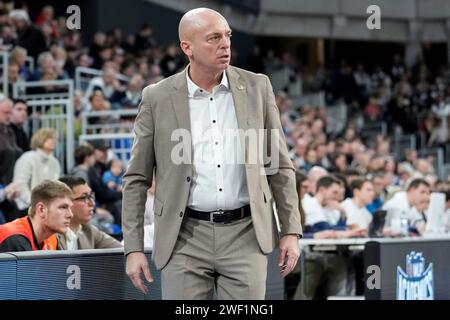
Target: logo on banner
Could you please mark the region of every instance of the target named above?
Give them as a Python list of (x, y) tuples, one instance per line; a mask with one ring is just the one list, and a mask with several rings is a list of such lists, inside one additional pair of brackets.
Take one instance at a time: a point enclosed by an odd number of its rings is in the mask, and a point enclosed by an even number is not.
[(425, 260), (421, 252), (412, 251), (411, 253), (406, 256), (406, 272), (399, 266), (397, 266), (397, 300), (434, 300), (433, 263), (430, 263), (425, 271)]

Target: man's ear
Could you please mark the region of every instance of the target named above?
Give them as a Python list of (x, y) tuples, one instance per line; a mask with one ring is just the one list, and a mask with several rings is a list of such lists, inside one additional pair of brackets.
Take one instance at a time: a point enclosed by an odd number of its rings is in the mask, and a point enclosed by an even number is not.
[(180, 42), (180, 46), (182, 50), (186, 56), (190, 57), (192, 56), (191, 43), (188, 41), (183, 40), (183, 41)]
[(42, 202), (38, 202), (36, 205), (36, 211), (35, 209), (36, 214), (37, 214), (42, 218), (43, 218), (47, 215), (48, 211), (48, 209), (46, 205)]

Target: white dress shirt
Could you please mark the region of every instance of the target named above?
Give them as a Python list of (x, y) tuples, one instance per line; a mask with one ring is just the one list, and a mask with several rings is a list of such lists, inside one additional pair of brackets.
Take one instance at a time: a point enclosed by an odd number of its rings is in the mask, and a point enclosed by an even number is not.
[(418, 224), (425, 222), (421, 213), (417, 209), (416, 207), (411, 207), (408, 200), (406, 191), (402, 191), (395, 193), (395, 195), (382, 206), (383, 210), (387, 210), (387, 218), (388, 225), (392, 225), (392, 219), (399, 218), (395, 216), (402, 213), (408, 220), (409, 225), (412, 226), (417, 227)]
[(77, 241), (82, 229), (82, 228), (81, 224), (76, 232), (75, 232), (70, 228), (69, 227), (65, 234), (66, 238), (67, 250), (76, 250), (78, 249), (78, 245)]
[(210, 93), (199, 87), (192, 81), (187, 73), (187, 80), (192, 142), (193, 177), (191, 182), (188, 206), (192, 209), (202, 211), (229, 210), (239, 208), (249, 204), (244, 158), (238, 133), (238, 127), (233, 98), (225, 71), (221, 83), (213, 88), (214, 92)]

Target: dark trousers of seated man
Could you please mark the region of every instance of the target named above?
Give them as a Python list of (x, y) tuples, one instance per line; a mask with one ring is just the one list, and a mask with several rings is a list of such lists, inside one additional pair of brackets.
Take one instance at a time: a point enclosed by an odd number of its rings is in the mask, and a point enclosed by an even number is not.
[(351, 259), (349, 257), (337, 252), (303, 252), (303, 264), (301, 280), (294, 295), (294, 299), (299, 300), (325, 299), (330, 296), (350, 296), (355, 294), (354, 276)]

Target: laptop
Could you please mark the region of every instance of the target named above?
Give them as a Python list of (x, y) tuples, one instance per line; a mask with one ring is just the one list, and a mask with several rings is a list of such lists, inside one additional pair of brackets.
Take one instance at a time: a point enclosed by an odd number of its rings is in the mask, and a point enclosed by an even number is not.
[(433, 192), (430, 197), (430, 201), (428, 209), (426, 213), (427, 222), (425, 232), (428, 235), (435, 235), (439, 234), (441, 227), (441, 223), (442, 217), (445, 211), (445, 206), (446, 198), (444, 193)]

